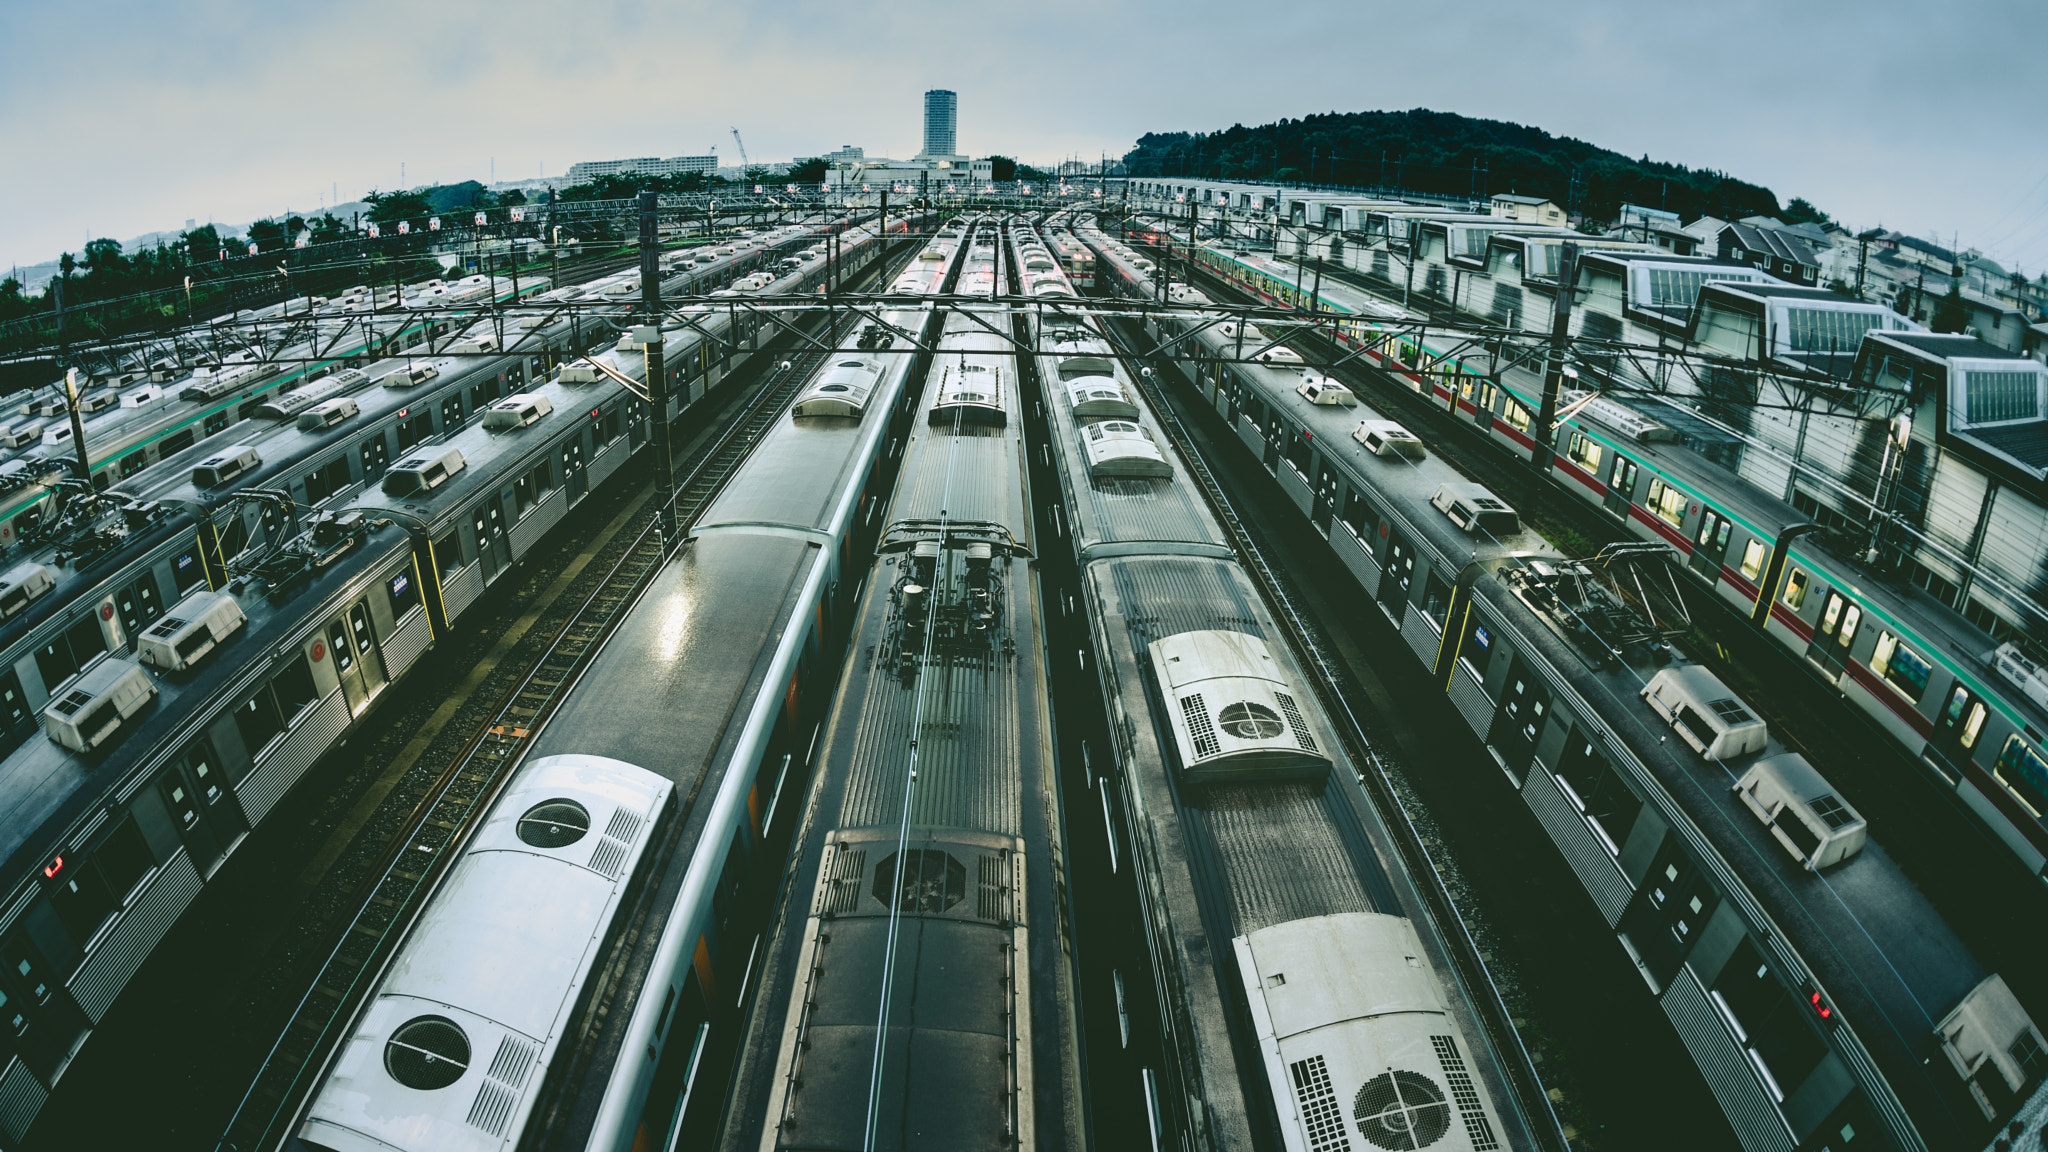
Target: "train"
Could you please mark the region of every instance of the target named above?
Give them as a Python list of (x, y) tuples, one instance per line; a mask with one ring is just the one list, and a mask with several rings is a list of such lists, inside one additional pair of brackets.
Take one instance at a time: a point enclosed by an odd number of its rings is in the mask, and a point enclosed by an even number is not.
[[(1826, 554), (1799, 544), (1801, 518), (1718, 478), (1651, 416), (1612, 399), (1573, 396), (1558, 431), (1555, 473), (1644, 538), (1595, 557), (1569, 557), (1527, 528), (1514, 508), (1439, 458), (1421, 439), (1298, 356), (1257, 355), (1286, 346), (1293, 333), (1205, 315), (1199, 287), (1162, 281), (1154, 261), (1093, 225), (1082, 227), (1112, 293), (1181, 304), (1185, 312), (1146, 321), (1151, 339), (1189, 338), (1161, 367), (1228, 425), (1356, 582), (1359, 608), (1375, 607), (1399, 645), (1440, 690), (1559, 849), (1691, 1053), (1745, 1148), (1975, 1147), (2039, 1080), (2040, 1031), (1997, 973), (1988, 971), (1873, 837), (1851, 803), (1640, 607), (1649, 585), (1694, 577), (1782, 638), (1794, 619), (1811, 626), (1831, 670), (1908, 653), (1889, 679), (1934, 680), (1911, 669), (1923, 640), (1876, 582), (1838, 588)], [(1531, 398), (1475, 379), (1436, 400), (1525, 452)], [(1226, 263), (1259, 271), (1265, 300), (1303, 301), (1312, 292), (1279, 263), (1230, 253)], [(1377, 346), (1394, 380), (1431, 395), (1417, 347)], [(1363, 348), (1374, 349), (1372, 312), (1356, 300), (1343, 321)], [(1897, 694), (1882, 670), (1865, 689)]]
[[(356, 413), (304, 435), (295, 415), (268, 437), (270, 416), (225, 425), (191, 452), (224, 459), (213, 466), (176, 454), (132, 478), (127, 500), (99, 500), (91, 533), (109, 542), (89, 555), (66, 555), (64, 541), (14, 549), (0, 631), (0, 695), (7, 737), (0, 765), (9, 889), (0, 916), (0, 948), (11, 957), (1, 988), (14, 1025), (0, 1042), (0, 1131), (12, 1142), (27, 1132), (74, 1053), (198, 892), (324, 754), (361, 728), (436, 639), (458, 624), (482, 593), (649, 440), (647, 406), (613, 377), (561, 367), (546, 379), (523, 350), (512, 356), (436, 358), (438, 376), (413, 382), (420, 365), (384, 362), (406, 385), (356, 382), (321, 401), (359, 397)], [(685, 420), (713, 385), (758, 353), (773, 333), (743, 317), (710, 317), (667, 342), (673, 420)], [(426, 456), (447, 462), (452, 482), (406, 493), (395, 479)], [(825, 261), (814, 254), (778, 279), (783, 291), (803, 291), (823, 281)], [(615, 347), (597, 354), (629, 380), (645, 376), (645, 354)], [(882, 256), (869, 228), (850, 237), (841, 256), (861, 268)], [(502, 428), (494, 417), (510, 400), (509, 388), (530, 413), (544, 400), (552, 412)], [(190, 487), (194, 470), (233, 462), (239, 475), (203, 490)], [(397, 399), (422, 386), (442, 387), (432, 407)]]
[(1527, 1056), (1502, 1051), (1476, 1023), (1475, 990), (1454, 974), (1440, 931), (1361, 786), (1359, 774), (1269, 607), (1126, 363), (1096, 323), (1054, 315), (1033, 336), (1060, 480), (1059, 521), (1078, 564), (1092, 647), (1083, 657), (1108, 706), (1114, 765), (1099, 776), (1105, 814), (1138, 874), (1169, 1064), (1145, 1076), (1158, 1146), (1309, 1149), (1351, 1147), (1534, 1148), (1555, 1119), (1530, 1113), (1509, 1082), (1509, 1063)]
[[(1755, 412), (1752, 451), (1677, 406), (1633, 407), (1600, 392), (1593, 365), (1581, 365), (1585, 381), (1559, 402), (1571, 416), (1559, 422), (1545, 469), (1558, 490), (1608, 511), (1631, 535), (1675, 547), (1703, 583), (1789, 652), (1814, 664), (1850, 704), (1891, 736), (2028, 871), (2048, 881), (2048, 666), (2020, 628), (1961, 595), (1972, 579), (1937, 540), (1915, 546), (1903, 572), (1868, 546), (1873, 524), (1895, 517), (1848, 517), (1816, 500), (1805, 488), (1826, 489), (1833, 469), (1892, 474), (1914, 456), (1974, 372), (2036, 390), (2048, 385), (2048, 368), (1968, 334), (1933, 334), (1883, 308), (1781, 283), (1748, 267), (1622, 251), (1616, 242), (1583, 261), (1588, 304), (1574, 313), (1575, 330), (1603, 338), (1671, 339), (1642, 319), (1633, 331), (1609, 314), (1627, 296), (1631, 316), (1677, 317), (1678, 334), (1744, 371), (1757, 362), (1829, 367), (1845, 382), (1913, 384), (1913, 405), (1890, 420), (1844, 431), (1840, 420), (1803, 423), (1786, 413)], [(1190, 252), (1202, 269), (1268, 302), (1334, 311), (1343, 347), (1471, 420), (1502, 448), (1526, 458), (1533, 453), (1532, 423), (1541, 405), (1543, 364), (1498, 363), (1457, 344), (1456, 329), (1437, 342), (1376, 322), (1407, 318), (1405, 310), (1329, 273), (1235, 244), (1201, 244)], [(2023, 513), (1991, 507), (1985, 478), (1970, 480), (1943, 464), (1926, 518), (1955, 504), (1967, 523), (1946, 533), (1985, 540), (2032, 538)], [(1556, 239), (1524, 240), (1532, 277), (1539, 249), (1555, 265)], [(1852, 333), (1817, 351), (1808, 329)], [(1527, 327), (1540, 321), (1523, 308), (1501, 318)], [(1160, 226), (1152, 231), (1182, 255), (1191, 251)], [(1779, 441), (1792, 441), (1812, 459), (1805, 465)], [(1616, 354), (1607, 368), (1628, 372), (1627, 358)], [(1491, 246), (1512, 246), (1517, 238), (1498, 234)], [(2019, 555), (2007, 567), (2036, 567)], [(1637, 281), (1660, 284), (1654, 298)], [(1475, 221), (1482, 244), (1492, 231)]]
[[(1043, 624), (1046, 608), (1035, 570), (1037, 538), (1015, 349), (974, 318), (947, 315), (882, 523), (880, 549), (869, 557), (847, 661), (821, 732), (790, 897), (763, 947), (751, 1023), (723, 1122), (722, 1146), (773, 1151), (823, 1147), (1076, 1148), (1083, 1146), (1075, 973), (1067, 917)], [(1010, 282), (1009, 220), (982, 219), (969, 235), (957, 293), (985, 297)]]
[[(911, 426), (907, 382), (922, 373), (921, 355), (879, 331), (854, 334), (868, 348), (859, 354), (830, 354), (702, 513), (530, 741), (518, 772), (562, 761), (624, 766), (673, 790), (678, 810), (664, 835), (648, 840), (647, 880), (618, 904), (593, 979), (554, 1026), (561, 1038), (545, 1061), (534, 1036), (534, 1058), (497, 1130), (462, 1135), (489, 1147), (539, 1146), (620, 1149), (675, 1146), (682, 1135), (716, 1123), (717, 1083), (736, 1052), (739, 1007), (754, 970), (768, 897), (779, 881), (814, 750), (812, 743), (880, 514)], [(331, 1057), (290, 1141), (295, 1148), (352, 1148), (320, 1119), (355, 1094), (345, 1051)], [(411, 1116), (455, 1115), (486, 1090), (488, 1069), (471, 1067), (464, 1077), (436, 1088), (401, 1090), (377, 1082)], [(959, 230), (930, 239), (891, 284), (904, 295), (943, 291), (953, 284)], [(355, 1027), (364, 1045), (387, 1045), (405, 1021), (375, 1014), (375, 1003), (407, 975), (396, 961), (387, 965)], [(498, 540), (487, 518), (480, 532), (466, 509), (448, 520), (467, 566), (486, 563), (472, 542)], [(490, 982), (490, 966), (477, 958), (448, 981), (448, 995), (467, 999)], [(396, 1148), (442, 1148), (433, 1132), (420, 1127), (379, 1138)], [(446, 881), (429, 896), (421, 922), (432, 922), (461, 892)], [(925, 317), (908, 310), (884, 314), (888, 324), (921, 333)]]

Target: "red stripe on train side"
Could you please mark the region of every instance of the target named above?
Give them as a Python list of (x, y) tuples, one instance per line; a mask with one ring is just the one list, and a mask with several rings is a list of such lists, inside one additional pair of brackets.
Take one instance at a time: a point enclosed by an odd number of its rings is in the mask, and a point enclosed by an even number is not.
[(1594, 475), (1562, 455), (1554, 456), (1557, 469), (1591, 490), (1597, 495), (1604, 497), (1608, 487)]
[(1889, 710), (1903, 720), (1923, 739), (1931, 735), (1932, 721), (1921, 714), (1887, 685), (1871, 670), (1862, 664), (1852, 660), (1846, 664), (1853, 679), (1871, 695), (1884, 703)]

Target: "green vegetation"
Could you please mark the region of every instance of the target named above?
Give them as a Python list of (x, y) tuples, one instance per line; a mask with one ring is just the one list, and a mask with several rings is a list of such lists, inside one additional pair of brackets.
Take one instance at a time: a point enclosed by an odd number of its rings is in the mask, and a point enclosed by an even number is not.
[(1668, 209), (1690, 219), (1705, 214), (1732, 220), (1759, 214), (1827, 223), (1827, 215), (1802, 199), (1782, 208), (1772, 191), (1719, 172), (1630, 157), (1582, 141), (1507, 122), (1416, 109), (1314, 115), (1250, 128), (1240, 125), (1209, 133), (1147, 133), (1124, 158), (1132, 175), (1213, 177), (1377, 187), (1479, 198), (1508, 192), (1545, 197), (1596, 220), (1614, 220), (1624, 202)]

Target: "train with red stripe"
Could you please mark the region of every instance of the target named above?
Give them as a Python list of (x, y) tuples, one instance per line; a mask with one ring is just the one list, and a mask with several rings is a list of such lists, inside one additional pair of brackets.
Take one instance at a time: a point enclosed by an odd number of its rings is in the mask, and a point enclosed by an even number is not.
[[(1935, 772), (2030, 870), (2042, 869), (2048, 776), (2037, 750), (2047, 723), (2016, 681), (1974, 674), (1956, 654), (1959, 616), (1854, 571), (1800, 511), (1751, 487), (1680, 441), (1684, 431), (1609, 398), (1567, 392), (1547, 473), (1557, 488), (1612, 515), (1633, 539), (1572, 557), (1529, 528), (1521, 513), (1302, 355), (1295, 325), (1236, 317), (1186, 281), (1187, 248), (1138, 247), (1083, 225), (1108, 292), (1180, 309), (1145, 316), (1142, 337), (1172, 346), (1153, 365), (1197, 407), (1206, 406), (1262, 467), (1357, 584), (1353, 608), (1369, 633), (1385, 617), (1389, 671), (1413, 657), (1553, 843), (1693, 1057), (1744, 1149), (1980, 1148), (2043, 1081), (2043, 1035), (2004, 978), (1991, 970), (1872, 834), (1851, 793), (1866, 781), (1830, 781), (1722, 676), (1734, 676), (1685, 633), (1682, 606), (1706, 588), (1807, 660)], [(1335, 311), (1345, 347), (1527, 460), (1542, 379), (1533, 373), (1460, 374), (1390, 305), (1342, 284), (1308, 285), (1292, 261), (1198, 245), (1200, 269), (1271, 304)]]

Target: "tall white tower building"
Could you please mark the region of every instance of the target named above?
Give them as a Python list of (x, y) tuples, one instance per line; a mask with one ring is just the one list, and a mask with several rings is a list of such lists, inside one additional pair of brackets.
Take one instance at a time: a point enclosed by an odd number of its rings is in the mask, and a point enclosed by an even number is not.
[(925, 120), (923, 157), (947, 157), (956, 155), (957, 94), (949, 90), (930, 90), (925, 93)]

